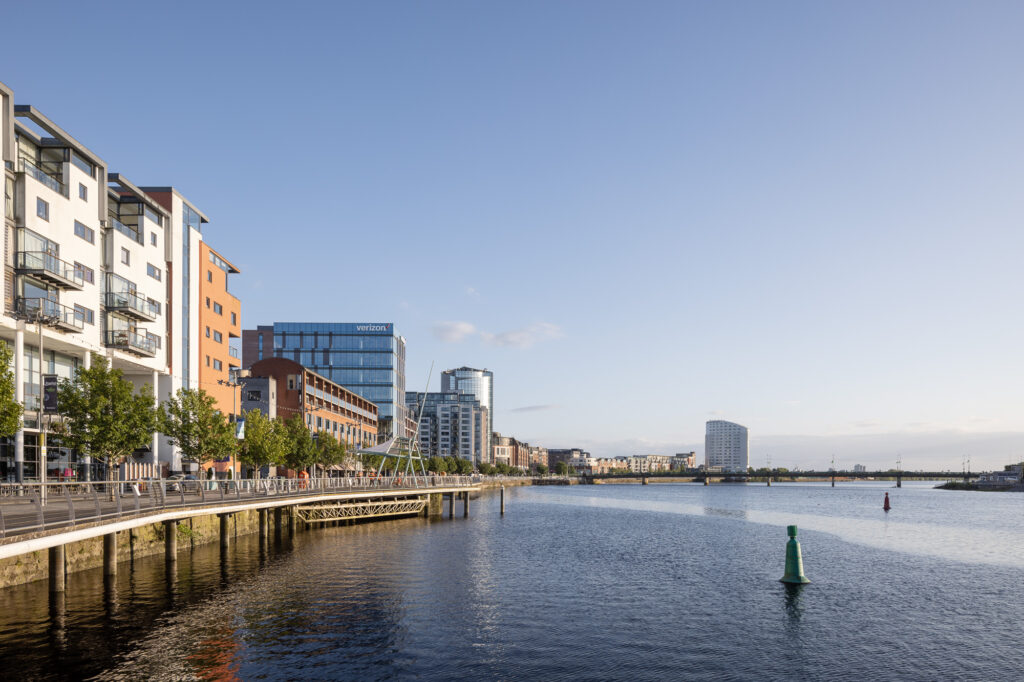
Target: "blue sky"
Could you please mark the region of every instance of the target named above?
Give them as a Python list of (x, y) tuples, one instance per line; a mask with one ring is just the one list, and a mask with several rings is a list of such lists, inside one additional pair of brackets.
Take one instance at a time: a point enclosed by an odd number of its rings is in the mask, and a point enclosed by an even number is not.
[(1023, 4), (931, 2), (735, 2), (445, 2), (133, 5), (131, 12), (76, 3), (4, 8), (5, 33), (0, 78), (136, 184), (173, 184), (212, 217), (205, 237), (244, 270), (233, 282), (246, 327), (278, 321), (393, 321), (408, 340), (408, 388), (422, 389), (428, 370), (467, 365), (495, 370), (496, 430), (551, 447), (582, 445), (600, 456), (702, 450), (704, 421), (722, 417), (751, 427), (752, 463), (823, 467), (836, 455), (842, 463), (960, 468), (968, 454), (975, 468), (1024, 459), (1020, 253), (1024, 252)]

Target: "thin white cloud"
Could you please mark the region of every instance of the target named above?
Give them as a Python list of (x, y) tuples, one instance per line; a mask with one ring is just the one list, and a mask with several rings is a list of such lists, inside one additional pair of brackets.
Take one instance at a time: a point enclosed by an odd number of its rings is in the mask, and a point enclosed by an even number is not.
[(481, 296), (480, 292), (472, 286), (466, 286), (465, 292), (468, 296), (479, 299)]
[(547, 411), (557, 409), (561, 406), (558, 405), (550, 404), (545, 404), (541, 405), (532, 405), (514, 408), (509, 409), (512, 412), (519, 413), (534, 412)]
[(519, 348), (528, 348), (541, 341), (560, 338), (564, 335), (560, 327), (552, 323), (540, 322), (521, 329), (507, 331), (497, 333), (481, 332), (481, 338), (489, 345)]
[(470, 323), (462, 321), (443, 321), (434, 324), (432, 330), (435, 337), (444, 342), (449, 343), (457, 343), (476, 333), (476, 329), (474, 325)]

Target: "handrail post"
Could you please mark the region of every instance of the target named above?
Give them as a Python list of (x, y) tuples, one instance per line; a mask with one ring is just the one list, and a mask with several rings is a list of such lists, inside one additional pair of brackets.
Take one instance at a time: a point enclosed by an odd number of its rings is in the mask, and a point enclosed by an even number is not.
[(73, 527), (75, 526), (75, 513), (74, 504), (68, 487), (64, 485), (63, 489), (66, 502), (68, 509), (68, 513), (70, 525)]

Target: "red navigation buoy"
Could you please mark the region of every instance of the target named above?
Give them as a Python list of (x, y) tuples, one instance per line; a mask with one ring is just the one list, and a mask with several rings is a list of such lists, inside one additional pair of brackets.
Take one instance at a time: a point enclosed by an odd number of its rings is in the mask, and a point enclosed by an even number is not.
[(886, 512), (890, 511), (890, 503), (888, 493), (886, 492), (883, 506), (883, 510)]

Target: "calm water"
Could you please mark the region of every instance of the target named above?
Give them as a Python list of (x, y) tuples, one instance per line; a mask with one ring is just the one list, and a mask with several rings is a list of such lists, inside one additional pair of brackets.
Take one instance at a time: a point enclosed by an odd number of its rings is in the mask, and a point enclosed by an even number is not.
[[(98, 570), (71, 574), (64, 603), (52, 603), (42, 583), (0, 591), (0, 668), (4, 679), (443, 679), (734, 680), (1019, 679), (1024, 665), (1024, 494), (936, 491), (927, 484), (828, 484), (587, 486), (509, 489), (507, 515), (499, 516), (496, 494), (473, 501), (470, 519), (405, 520), (300, 533), (292, 544), (261, 555), (254, 536), (242, 538), (222, 563), (216, 545), (183, 555), (170, 582), (160, 557), (121, 566), (116, 586), (105, 586)], [(783, 572), (786, 524), (798, 523), (810, 585), (795, 590), (776, 582)], [(894, 508), (887, 516), (880, 509), (887, 490)]]

